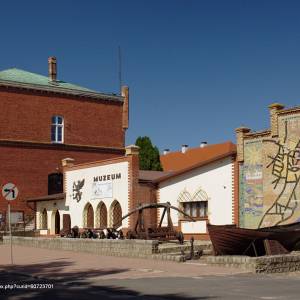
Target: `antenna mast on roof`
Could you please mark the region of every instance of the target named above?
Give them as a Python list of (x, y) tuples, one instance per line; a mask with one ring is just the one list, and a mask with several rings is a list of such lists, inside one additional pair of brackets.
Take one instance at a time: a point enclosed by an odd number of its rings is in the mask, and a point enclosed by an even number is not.
[(121, 48), (122, 47), (118, 46), (118, 70), (119, 68), (118, 72), (119, 82), (119, 88), (121, 94), (122, 88), (122, 61)]

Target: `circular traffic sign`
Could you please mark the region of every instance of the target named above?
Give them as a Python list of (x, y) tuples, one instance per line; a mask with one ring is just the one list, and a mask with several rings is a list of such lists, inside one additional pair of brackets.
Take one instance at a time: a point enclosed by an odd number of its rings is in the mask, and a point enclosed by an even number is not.
[(18, 189), (15, 184), (11, 183), (8, 183), (4, 185), (2, 189), (2, 195), (6, 200), (11, 201), (16, 199), (18, 195)]

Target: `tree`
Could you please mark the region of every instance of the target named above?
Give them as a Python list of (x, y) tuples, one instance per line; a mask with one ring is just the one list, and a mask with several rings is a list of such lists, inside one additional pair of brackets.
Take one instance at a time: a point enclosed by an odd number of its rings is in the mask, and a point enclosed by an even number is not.
[(163, 170), (160, 161), (160, 156), (159, 151), (157, 147), (152, 145), (152, 143), (149, 137), (145, 136), (143, 137), (138, 137), (135, 143), (136, 145), (140, 147), (139, 154), (140, 171), (141, 170), (148, 170), (161, 171)]

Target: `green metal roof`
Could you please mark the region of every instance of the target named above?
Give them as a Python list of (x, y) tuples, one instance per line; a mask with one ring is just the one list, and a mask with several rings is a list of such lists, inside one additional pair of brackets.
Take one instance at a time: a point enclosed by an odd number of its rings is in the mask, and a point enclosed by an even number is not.
[(48, 77), (34, 73), (15, 68), (11, 68), (6, 70), (0, 71), (0, 85), (11, 86), (25, 88), (47, 91), (58, 93), (81, 96), (93, 98), (103, 99), (117, 101), (123, 101), (123, 97), (113, 94), (105, 94), (73, 84), (62, 81), (61, 80), (51, 81)]
[(15, 68), (11, 68), (3, 71), (0, 71), (0, 80), (10, 81), (30, 84), (34, 84), (46, 86), (51, 87), (55, 86), (56, 87), (60, 87), (69, 89), (73, 89), (83, 91), (85, 91), (96, 92), (89, 89), (62, 81), (59, 80), (54, 82), (50, 81), (48, 77), (30, 72)]

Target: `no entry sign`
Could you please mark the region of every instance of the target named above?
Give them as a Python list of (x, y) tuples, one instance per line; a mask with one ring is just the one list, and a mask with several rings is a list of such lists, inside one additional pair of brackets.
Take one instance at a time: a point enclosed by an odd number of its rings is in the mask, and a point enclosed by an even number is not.
[(11, 183), (8, 183), (4, 185), (2, 189), (2, 195), (6, 200), (11, 201), (16, 199), (18, 195), (18, 189), (15, 184)]

